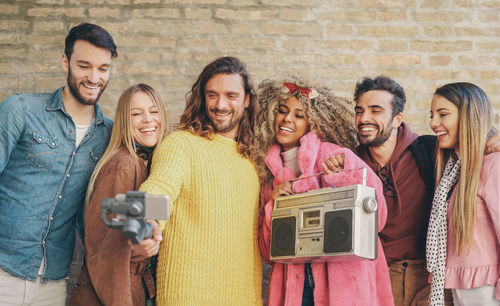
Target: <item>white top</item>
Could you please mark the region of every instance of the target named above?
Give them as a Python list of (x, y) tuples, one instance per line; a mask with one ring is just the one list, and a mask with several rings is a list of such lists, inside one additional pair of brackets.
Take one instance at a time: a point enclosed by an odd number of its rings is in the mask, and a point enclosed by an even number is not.
[(76, 130), (76, 145), (77, 147), (85, 136), (90, 126), (91, 125), (79, 125), (75, 124)]
[(291, 169), (295, 174), (297, 178), (298, 177), (299, 177), (301, 173), (298, 162), (298, 151), (299, 147), (295, 147), (287, 151), (281, 152), (281, 156), (283, 161), (284, 167)]

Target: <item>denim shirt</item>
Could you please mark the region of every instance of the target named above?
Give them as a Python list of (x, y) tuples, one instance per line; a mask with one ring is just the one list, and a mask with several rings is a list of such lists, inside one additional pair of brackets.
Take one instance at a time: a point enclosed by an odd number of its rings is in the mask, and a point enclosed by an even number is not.
[(87, 133), (77, 148), (75, 123), (65, 109), (62, 99), (62, 87), (53, 93), (41, 94), (16, 94), (9, 97), (0, 104), (0, 267), (13, 275), (30, 280), (36, 280), (43, 258), (44, 262), (42, 281), (61, 279), (68, 274), (74, 248), (75, 226), (77, 219), (81, 219), (88, 181), (95, 166), (107, 147), (112, 127), (112, 121), (104, 116), (97, 104), (95, 108), (95, 114)]

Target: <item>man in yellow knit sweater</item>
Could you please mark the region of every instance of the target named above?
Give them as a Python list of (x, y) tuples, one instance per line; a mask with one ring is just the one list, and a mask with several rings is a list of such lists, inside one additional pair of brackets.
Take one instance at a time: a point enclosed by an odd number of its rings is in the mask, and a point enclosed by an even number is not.
[(169, 195), (172, 205), (172, 212), (169, 220), (162, 225), (164, 238), (160, 248), (157, 272), (157, 305), (262, 305), (261, 284), (262, 267), (257, 238), (257, 224), (259, 185), (257, 173), (249, 157), (250, 146), (253, 140), (252, 128), (257, 108), (257, 102), (251, 79), (243, 63), (232, 57), (222, 57), (206, 66), (199, 76), (187, 98), (185, 110), (180, 119), (179, 130), (168, 135), (155, 151), (150, 176), (140, 189), (149, 193)]

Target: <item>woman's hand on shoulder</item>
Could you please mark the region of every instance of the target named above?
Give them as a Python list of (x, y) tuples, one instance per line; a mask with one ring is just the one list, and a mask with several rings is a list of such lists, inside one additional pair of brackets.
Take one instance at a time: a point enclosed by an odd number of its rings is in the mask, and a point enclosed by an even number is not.
[(344, 168), (345, 155), (346, 154), (343, 153), (339, 154), (334, 154), (325, 159), (325, 160), (322, 164), (323, 170), (324, 170), (326, 174), (329, 174), (342, 171)]
[(272, 194), (272, 198), (273, 200), (280, 196), (285, 196), (293, 194), (292, 188), (292, 184), (290, 181), (286, 181), (282, 183), (275, 186), (274, 187)]
[(155, 220), (148, 220), (147, 222), (151, 224), (153, 228), (152, 234), (152, 238), (143, 239), (140, 244), (133, 244), (129, 239), (129, 243), (131, 247), (132, 255), (135, 260), (140, 260), (151, 257), (158, 254), (159, 249), (162, 238), (161, 230), (158, 224)]

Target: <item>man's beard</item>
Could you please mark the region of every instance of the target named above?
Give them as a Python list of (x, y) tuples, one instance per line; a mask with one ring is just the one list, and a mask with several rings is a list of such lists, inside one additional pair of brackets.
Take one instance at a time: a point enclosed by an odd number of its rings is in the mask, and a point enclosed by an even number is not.
[(209, 113), (208, 117), (216, 133), (224, 133), (230, 131), (238, 125), (241, 121), (244, 115), (244, 113), (238, 114), (235, 112), (233, 112), (231, 120), (222, 123), (212, 117), (213, 113)]
[[(357, 136), (360, 143), (365, 146), (372, 147), (377, 147), (385, 143), (390, 136), (393, 129), (392, 125), (389, 129), (385, 130), (386, 129), (380, 130), (378, 124), (377, 126), (377, 130), (378, 132), (374, 138), (370, 140), (368, 140), (364, 137), (360, 137), (359, 133), (357, 133)], [(359, 132), (360, 128), (358, 125), (358, 130)]]
[[(68, 64), (68, 70), (67, 83), (70, 91), (74, 98), (79, 102), (84, 105), (95, 105), (98, 101), (101, 95), (106, 88), (108, 83), (105, 83), (101, 88), (96, 98), (94, 99), (85, 99), (80, 93), (78, 89), (80, 84), (76, 81), (72, 74), (71, 69)], [(100, 82), (98, 86), (101, 85)]]

